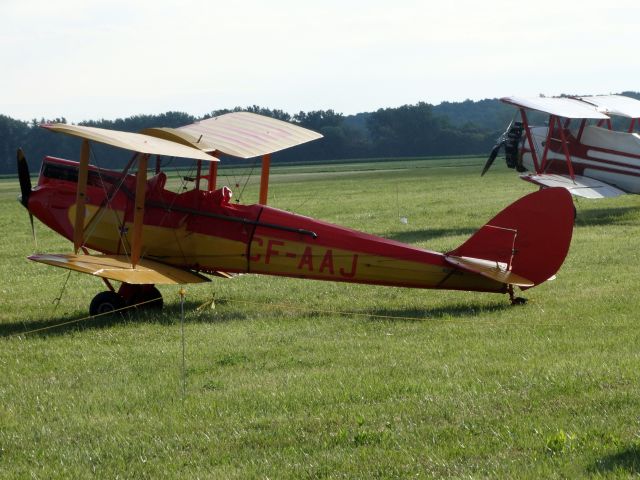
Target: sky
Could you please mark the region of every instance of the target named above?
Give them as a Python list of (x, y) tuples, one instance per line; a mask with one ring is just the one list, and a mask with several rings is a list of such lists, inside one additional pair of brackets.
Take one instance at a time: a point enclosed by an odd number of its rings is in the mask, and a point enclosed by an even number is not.
[(290, 112), (332, 109), (345, 115), (421, 102), (477, 100), (512, 95), (604, 94), (640, 90), (639, 38), (640, 0), (538, 0), (534, 2), (450, 0), (326, 0), (311, 2), (300, 0), (209, 0), (0, 0), (0, 113), (20, 120), (65, 118), (70, 121), (125, 118), (132, 115), (182, 111), (198, 117), (217, 109), (254, 105)]

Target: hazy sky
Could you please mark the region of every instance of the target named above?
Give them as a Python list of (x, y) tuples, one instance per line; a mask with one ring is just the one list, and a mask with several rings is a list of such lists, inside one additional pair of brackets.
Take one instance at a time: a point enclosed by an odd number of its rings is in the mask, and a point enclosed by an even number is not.
[(320, 109), (332, 109), (347, 114), (421, 102), (435, 103), (506, 96), (570, 93), (591, 94), (640, 91), (640, 0), (499, 1), (335, 0), (198, 1), (194, 0), (0, 0), (0, 113), (21, 119), (65, 117), (71, 122), (177, 110), (200, 116), (215, 109), (251, 105), (282, 109), (290, 113)]

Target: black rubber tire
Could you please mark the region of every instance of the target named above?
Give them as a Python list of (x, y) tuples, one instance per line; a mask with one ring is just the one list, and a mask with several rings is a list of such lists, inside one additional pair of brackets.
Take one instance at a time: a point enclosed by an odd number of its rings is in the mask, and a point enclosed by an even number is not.
[(144, 303), (138, 307), (145, 310), (161, 310), (163, 307), (163, 299), (160, 291), (154, 286), (146, 289), (137, 296), (136, 303)]
[(91, 316), (95, 316), (122, 309), (126, 306), (125, 300), (117, 293), (112, 291), (104, 291), (96, 295), (92, 300), (90, 304), (89, 311)]

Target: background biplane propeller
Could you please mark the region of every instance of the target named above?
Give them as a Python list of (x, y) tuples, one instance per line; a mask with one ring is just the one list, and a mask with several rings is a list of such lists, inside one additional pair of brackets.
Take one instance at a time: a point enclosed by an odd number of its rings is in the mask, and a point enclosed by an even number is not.
[(483, 168), (481, 174), (482, 177), (491, 167), (499, 153), (502, 147), (504, 150), (506, 163), (509, 168), (514, 168), (520, 172), (525, 170), (522, 166), (522, 161), (519, 155), (519, 146), (523, 133), (523, 126), (521, 122), (516, 122), (514, 117), (502, 135), (497, 139)]
[(513, 123), (513, 119), (505, 131), (497, 138), (496, 143), (493, 147), (480, 175), (482, 176), (490, 169), (496, 158), (499, 153), (500, 149), (505, 146), (506, 139), (511, 128)]
[(482, 177), (488, 171), (494, 162), (500, 150), (505, 144), (502, 136), (498, 142), (494, 145), (486, 162), (485, 163), (481, 173)]

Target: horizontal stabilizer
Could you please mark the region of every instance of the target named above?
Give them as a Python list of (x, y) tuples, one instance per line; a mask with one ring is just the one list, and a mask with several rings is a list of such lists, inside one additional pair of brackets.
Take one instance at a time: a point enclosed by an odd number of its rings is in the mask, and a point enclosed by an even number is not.
[(227, 279), (236, 277), (236, 276), (240, 275), (240, 274), (221, 271), (207, 271), (206, 273), (223, 278), (227, 278)]
[(132, 268), (129, 257), (122, 255), (88, 255), (60, 254), (40, 254), (28, 257), (29, 259), (37, 262), (68, 269), (130, 284), (176, 284), (209, 282), (208, 278), (197, 273), (147, 259), (141, 259), (136, 266)]
[(445, 260), (454, 265), (461, 268), (484, 276), (502, 283), (514, 285), (520, 287), (533, 287), (535, 283), (508, 270), (505, 263), (469, 257), (450, 256), (446, 256)]
[(524, 180), (545, 187), (558, 187), (565, 188), (573, 195), (591, 199), (608, 198), (616, 197), (625, 194), (624, 191), (604, 182), (593, 179), (593, 178), (575, 175), (573, 179), (569, 175), (549, 174), (528, 174), (520, 176)]

